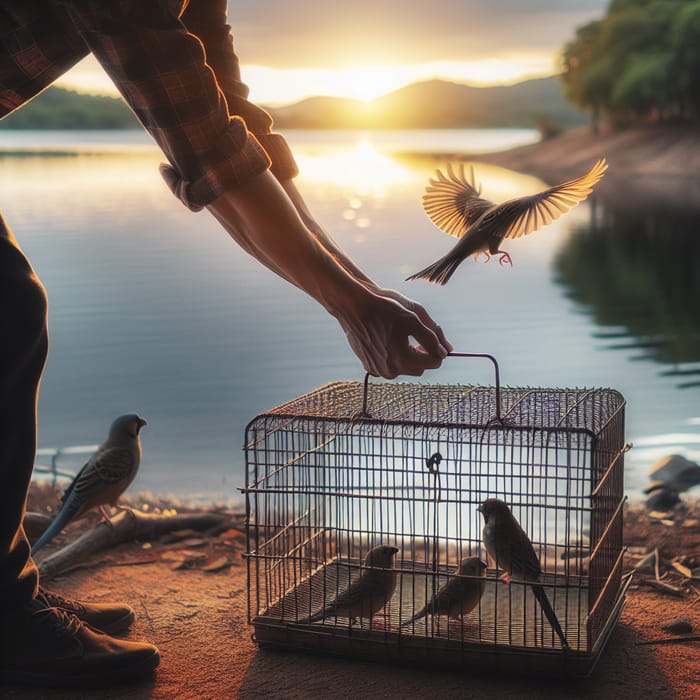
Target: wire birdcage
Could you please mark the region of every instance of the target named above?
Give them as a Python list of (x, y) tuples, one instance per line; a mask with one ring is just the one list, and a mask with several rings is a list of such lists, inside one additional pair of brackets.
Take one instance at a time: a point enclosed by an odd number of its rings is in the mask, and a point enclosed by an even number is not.
[[(495, 387), (401, 383), (338, 382), (326, 385), (254, 418), (245, 429), (246, 477), (248, 616), (258, 644), (374, 658), (464, 666), (476, 664), (527, 672), (543, 670), (584, 675), (591, 672), (623, 607), (626, 585), (622, 575), (623, 539), (624, 399), (616, 390), (604, 389), (501, 388), (496, 360), (485, 354), (453, 353), (491, 359), (496, 371)], [(564, 632), (563, 643), (532, 593), (532, 582), (514, 578), (507, 585), (483, 546), (480, 504), (489, 497), (504, 500), (532, 543), (541, 565), (540, 582)], [(327, 607), (369, 570), (362, 562), (369, 550), (382, 543), (399, 549), (389, 568), (396, 582), (390, 599), (372, 616)], [(460, 560), (475, 556), (489, 564), (480, 600), (469, 612), (451, 620), (436, 610), (410, 621), (456, 573)]]

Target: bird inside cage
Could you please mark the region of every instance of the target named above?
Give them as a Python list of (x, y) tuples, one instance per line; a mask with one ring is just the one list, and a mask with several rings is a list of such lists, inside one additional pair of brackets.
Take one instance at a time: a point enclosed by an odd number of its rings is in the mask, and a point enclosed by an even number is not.
[(332, 618), (349, 618), (352, 624), (363, 619), (369, 620), (370, 626), (374, 626), (374, 618), (389, 602), (396, 588), (396, 573), (394, 569), (395, 556), (399, 550), (394, 546), (382, 544), (370, 549), (364, 558), (359, 578), (354, 581), (329, 604), (323, 607), (320, 611), (301, 620), (299, 624), (308, 624)]
[(553, 608), (540, 581), (541, 573), (541, 566), (531, 541), (511, 512), (506, 503), (499, 499), (489, 497), (478, 508), (484, 518), (483, 539), (485, 548), (498, 567), (503, 569), (505, 573), (500, 578), (510, 584), (511, 577), (528, 582), (535, 597), (565, 650), (569, 645)]
[(402, 623), (402, 627), (407, 626), (429, 615), (435, 617), (443, 615), (447, 616), (451, 624), (464, 625), (467, 617), (477, 606), (485, 590), (487, 565), (477, 557), (469, 557), (462, 560), (447, 582), (440, 587), (429, 602), (409, 619)]

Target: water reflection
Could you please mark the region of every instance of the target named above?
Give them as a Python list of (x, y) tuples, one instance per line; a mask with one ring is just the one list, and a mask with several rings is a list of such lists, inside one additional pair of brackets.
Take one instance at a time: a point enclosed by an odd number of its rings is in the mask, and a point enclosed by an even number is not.
[[(233, 244), (207, 212), (195, 215), (176, 203), (158, 175), (159, 152), (153, 147), (121, 156), (86, 135), (89, 153), (0, 157), (0, 205), (49, 292), (51, 348), (39, 406), (40, 446), (45, 448), (92, 443), (115, 413), (136, 410), (148, 418), (143, 464), (133, 488), (217, 500), (237, 499), (242, 477), (240, 446), (245, 425), (255, 414), (328, 382), (364, 376), (338, 325), (313, 301), (263, 268)], [(665, 352), (664, 371), (696, 370), (697, 343), (683, 355), (697, 325), (691, 313), (697, 308), (697, 244), (687, 230), (695, 225), (691, 213), (676, 219), (700, 194), (671, 187), (673, 198), (655, 205), (662, 214), (636, 229), (636, 200), (615, 183), (616, 208), (599, 205), (591, 220), (590, 200), (536, 234), (509, 243), (513, 269), (469, 260), (446, 288), (404, 281), (407, 275), (443, 253), (454, 241), (434, 227), (422, 210), (421, 199), (427, 178), (448, 160), (450, 147), (467, 152), (501, 135), (478, 133), (470, 147), (465, 133), (386, 134), (309, 133), (288, 135), (301, 166), (299, 185), (316, 217), (369, 276), (422, 302), (445, 329), (457, 349), (493, 352), (501, 364), (503, 383), (512, 386), (611, 386), (625, 395), (628, 439), (636, 445), (625, 460), (627, 493), (642, 492), (645, 471), (657, 458), (673, 451), (700, 461), (698, 389), (681, 391), (674, 382), (695, 382), (698, 376), (660, 377), (656, 353)], [(538, 191), (545, 185), (538, 179), (481, 163), (475, 171), (486, 195), (497, 201)], [(493, 383), (491, 367), (454, 360), (419, 380), (432, 383)], [(42, 151), (67, 150), (64, 138), (22, 134), (15, 146), (2, 134), (10, 153), (30, 143)], [(644, 350), (647, 362), (630, 362), (629, 354), (609, 346), (640, 345), (659, 336), (672, 339), (671, 346)], [(574, 314), (567, 294), (593, 313)], [(640, 297), (638, 291), (651, 278), (654, 285)], [(597, 339), (601, 332), (622, 337)]]
[(700, 328), (698, 311), (700, 304), (700, 208), (661, 197), (626, 199), (620, 205), (611, 199), (600, 201), (590, 209), (590, 222), (576, 226), (554, 260), (557, 281), (564, 287), (569, 298), (589, 309), (601, 330), (595, 336), (603, 339), (610, 350), (635, 350), (634, 359), (650, 359), (665, 366), (660, 374), (675, 377), (678, 388), (700, 387)]

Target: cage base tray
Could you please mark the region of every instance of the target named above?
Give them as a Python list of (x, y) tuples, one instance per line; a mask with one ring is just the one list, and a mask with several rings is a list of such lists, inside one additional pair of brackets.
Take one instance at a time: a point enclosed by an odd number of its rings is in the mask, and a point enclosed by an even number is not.
[[(304, 607), (300, 599), (308, 601), (314, 587), (322, 580), (324, 587), (329, 587), (329, 578), (346, 570), (331, 563), (291, 591), (276, 604), (251, 620), (254, 627), (254, 639), (261, 647), (340, 656), (370, 660), (438, 666), (471, 671), (492, 669), (515, 674), (549, 674), (562, 677), (587, 676), (593, 671), (621, 614), (629, 582), (624, 580), (620, 587), (610, 616), (594, 648), (589, 651), (583, 638), (576, 643), (569, 627), (571, 649), (563, 650), (558, 640), (551, 639), (551, 629), (548, 630), (549, 641), (543, 641), (543, 630), (548, 626), (546, 621), (531, 626), (531, 632), (517, 640), (503, 632), (503, 626), (483, 616), (475, 623), (468, 617), (462, 629), (449, 626), (445, 618), (423, 620), (414, 626), (401, 627), (398, 620), (390, 616), (382, 626), (371, 627), (366, 620), (357, 625), (345, 618), (331, 618), (311, 624), (294, 621)], [(522, 613), (522, 607), (517, 604), (505, 612), (512, 601), (508, 586), (494, 579), (489, 579), (482, 601), (484, 610), (493, 610), (493, 596), (500, 600), (501, 610), (508, 616)], [(404, 602), (408, 594), (405, 586), (398, 585), (395, 599), (401, 589)], [(541, 617), (540, 609), (531, 603), (531, 616)], [(425, 596), (414, 583), (410, 596)], [(581, 622), (585, 620), (585, 611), (580, 610)], [(426, 577), (413, 574), (413, 581)], [(559, 617), (562, 607), (555, 605)], [(573, 598), (566, 597), (570, 605)]]

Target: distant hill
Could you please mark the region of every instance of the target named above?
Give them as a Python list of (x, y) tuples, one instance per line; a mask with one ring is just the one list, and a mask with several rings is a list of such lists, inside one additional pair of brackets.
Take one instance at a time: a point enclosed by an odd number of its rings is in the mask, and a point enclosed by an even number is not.
[(122, 129), (139, 128), (139, 122), (121, 98), (88, 95), (57, 87), (50, 87), (19, 110), (0, 121), (0, 129)]
[(564, 128), (588, 123), (587, 114), (570, 105), (563, 96), (558, 78), (550, 77), (525, 81), (511, 86), (479, 87), (439, 80), (415, 83), (370, 102), (328, 97), (313, 97), (291, 105), (268, 109), (275, 119), (278, 128), (447, 128), (474, 127), (537, 127), (544, 123)]
[[(278, 128), (450, 128), (473, 127), (536, 127), (546, 124), (564, 128), (587, 123), (586, 114), (570, 105), (563, 97), (558, 79), (551, 77), (522, 82), (511, 86), (479, 87), (439, 80), (415, 83), (370, 102), (330, 97), (312, 97), (284, 107), (268, 107)], [(0, 129), (116, 129), (139, 128), (136, 118), (120, 98), (87, 95), (52, 86), (22, 108), (0, 122)]]

